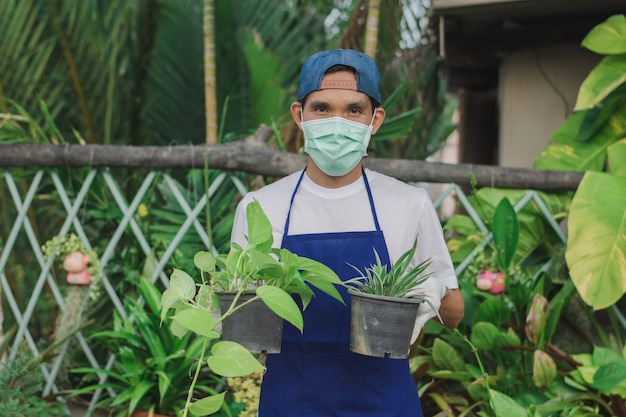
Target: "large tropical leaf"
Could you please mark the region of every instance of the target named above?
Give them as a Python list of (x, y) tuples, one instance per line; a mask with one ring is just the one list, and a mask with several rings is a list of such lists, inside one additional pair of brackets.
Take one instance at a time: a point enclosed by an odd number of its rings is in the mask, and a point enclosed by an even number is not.
[(623, 103), (609, 119), (594, 135), (592, 140), (584, 142), (576, 140), (578, 133), (585, 118), (585, 113), (592, 110), (575, 113), (566, 120), (552, 136), (548, 145), (537, 157), (533, 165), (534, 169), (541, 169), (575, 171), (585, 171), (589, 170), (598, 171), (604, 170), (607, 147), (621, 138), (626, 130), (626, 119), (625, 115), (626, 107)]
[(53, 81), (57, 74), (51, 68), (51, 62), (55, 51), (57, 39), (51, 33), (50, 22), (45, 19), (45, 13), (36, 1), (8, 0), (0, 3), (0, 53), (2, 57), (0, 65), (0, 104), (2, 112), (9, 112), (7, 98), (15, 100), (33, 114), (39, 106), (38, 100), (45, 96), (53, 115), (58, 114), (63, 105), (64, 86), (60, 83)]
[(590, 72), (581, 85), (574, 110), (582, 110), (591, 108), (597, 105), (613, 91), (626, 82), (626, 54), (609, 56), (602, 59), (602, 61)]
[[(572, 202), (569, 220), (569, 234), (566, 258), (572, 279), (583, 300), (595, 309), (602, 309), (616, 303), (626, 291), (626, 209), (626, 177), (607, 173), (587, 172), (580, 184)], [(626, 141), (622, 140), (616, 148), (611, 148), (611, 161), (617, 168), (626, 165), (626, 152), (623, 151)], [(619, 172), (623, 172), (623, 168), (618, 168)]]
[(609, 55), (616, 54), (626, 54), (626, 15), (615, 15), (610, 17), (604, 22), (593, 28), (585, 37), (581, 43), (584, 47), (596, 53)]
[[(137, 51), (136, 36), (130, 36), (138, 30), (138, 0), (128, 1), (71, 0), (63, 1), (31, 0), (7, 0), (0, 3), (0, 54), (3, 58), (0, 64), (0, 95), (14, 100), (28, 113), (39, 115), (40, 100), (45, 100), (50, 116), (67, 139), (74, 138), (74, 128), (88, 141), (111, 142), (113, 138), (126, 138), (132, 130), (132, 117), (138, 101), (134, 99), (137, 86), (142, 84), (135, 79), (137, 59), (133, 59)], [(11, 111), (3, 97), (0, 104), (5, 112)], [(35, 121), (40, 123), (43, 119), (42, 114)]]
[[(626, 274), (626, 249), (622, 243), (626, 237), (626, 213), (623, 209), (626, 205), (626, 179), (608, 174), (588, 172), (583, 179), (573, 200), (569, 222), (570, 234), (566, 254), (566, 258), (572, 278), (583, 300), (596, 309), (606, 308), (618, 301), (626, 290), (625, 280)], [(622, 206), (622, 210), (615, 209)]]
[(158, 12), (155, 23), (156, 29), (152, 53), (147, 64), (147, 77), (141, 112), (141, 134), (139, 144), (153, 145), (186, 144), (205, 143), (203, 59), (202, 15), (201, 2), (194, 0), (164, 0)]
[(593, 28), (583, 40), (582, 45), (596, 53), (608, 55), (591, 71), (581, 85), (577, 98), (575, 110), (589, 109), (597, 106), (615, 90), (626, 82), (626, 17), (622, 15), (615, 15)]

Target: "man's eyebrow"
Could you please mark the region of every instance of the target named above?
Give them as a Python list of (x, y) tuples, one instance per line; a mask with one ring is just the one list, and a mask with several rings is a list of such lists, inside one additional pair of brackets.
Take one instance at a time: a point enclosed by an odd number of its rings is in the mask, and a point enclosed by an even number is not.
[[(347, 103), (343, 106), (347, 109), (352, 108), (358, 108), (367, 109), (370, 104), (367, 100), (359, 100), (352, 102)], [(310, 100), (309, 105), (313, 108), (326, 107), (330, 107), (330, 105), (327, 101), (321, 100)]]
[(328, 102), (320, 100), (310, 100), (309, 103), (311, 107), (325, 107), (329, 106)]

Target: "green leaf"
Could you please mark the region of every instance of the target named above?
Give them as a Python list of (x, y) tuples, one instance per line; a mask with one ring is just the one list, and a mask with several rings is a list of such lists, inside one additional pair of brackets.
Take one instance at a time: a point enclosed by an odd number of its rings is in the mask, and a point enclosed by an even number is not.
[(557, 294), (553, 296), (549, 303), (548, 314), (543, 337), (540, 338), (545, 344), (550, 343), (553, 336), (561, 320), (561, 314), (564, 309), (569, 306), (569, 303), (571, 299), (577, 292), (572, 280), (566, 280), (564, 285), (560, 289)]
[(196, 287), (195, 282), (191, 276), (185, 272), (181, 270), (174, 268), (171, 276), (170, 277), (170, 289), (175, 293), (179, 295), (179, 298), (189, 300), (194, 298), (196, 293)]
[[(284, 111), (288, 106), (288, 100), (291, 96), (284, 85), (286, 63), (263, 43), (255, 30), (251, 28), (247, 30), (240, 30), (238, 40), (242, 51), (247, 63), (247, 68), (256, 68), (246, 72), (249, 76), (247, 86), (248, 101), (252, 107), (250, 115), (250, 125), (255, 126), (263, 123), (270, 124), (272, 117)], [(268, 95), (268, 91), (273, 92)]]
[(499, 327), (510, 321), (511, 311), (507, 304), (504, 300), (494, 298), (486, 300), (480, 304), (478, 308), (474, 314), (473, 321), (474, 324), (481, 322), (488, 322), (493, 324), (494, 326)]
[(153, 312), (158, 312), (160, 309), (162, 293), (154, 284), (150, 282), (146, 276), (142, 276), (139, 280), (139, 288), (142, 296), (146, 302), (148, 309)]
[(241, 345), (235, 342), (229, 341), (219, 341), (211, 349), (212, 355), (207, 359), (207, 363), (213, 372), (219, 375), (227, 377), (234, 377), (245, 376), (257, 371), (265, 369), (263, 365), (245, 348)]
[(551, 356), (541, 350), (537, 349), (534, 353), (533, 372), (533, 381), (536, 387), (541, 388), (549, 386), (552, 381), (556, 378), (557, 372), (556, 365)]
[(257, 288), (256, 293), (271, 310), (279, 316), (292, 324), (302, 332), (304, 323), (301, 311), (293, 299), (288, 293), (281, 289), (270, 285), (264, 285)]
[(600, 346), (596, 346), (593, 351), (592, 356), (592, 363), (597, 366), (602, 366), (611, 363), (620, 363), (624, 362), (624, 358), (619, 353), (612, 349), (606, 348)]
[(584, 111), (584, 117), (582, 123), (575, 139), (578, 141), (586, 142), (592, 139), (614, 115), (623, 115), (626, 111), (626, 82), (613, 91), (596, 106)]
[(433, 345), (432, 357), (435, 364), (438, 368), (450, 371), (462, 372), (466, 370), (465, 363), (463, 355), (458, 352), (449, 344), (442, 339), (436, 338)]
[(529, 413), (526, 408), (518, 403), (512, 398), (504, 394), (494, 390), (490, 390), (490, 395), (492, 399), (494, 411), (496, 416), (517, 417), (529, 417)]
[(189, 412), (195, 416), (204, 416), (216, 413), (223, 405), (226, 392), (220, 393), (203, 398), (192, 403), (189, 407)]
[(302, 272), (302, 277), (305, 281), (344, 304), (346, 303), (341, 296), (335, 285), (342, 285), (342, 281), (332, 269), (322, 263), (306, 257), (296, 257), (298, 268)]
[(610, 93), (626, 82), (626, 54), (620, 55), (606, 56), (598, 65), (592, 69), (583, 82), (579, 90), (574, 110), (578, 111), (592, 108), (599, 105)]
[(626, 379), (626, 364), (625, 360), (620, 362), (613, 362), (600, 366), (593, 376), (593, 382), (590, 386), (602, 391), (608, 391), (620, 384), (623, 384)]
[(498, 342), (500, 333), (499, 329), (491, 323), (481, 322), (477, 322), (474, 326), (472, 330), (471, 339), (472, 343), (479, 349), (488, 350), (497, 350), (502, 345)]
[(623, 137), (626, 130), (626, 118), (618, 112), (612, 115), (594, 135), (592, 139), (586, 142), (575, 140), (585, 116), (585, 112), (577, 112), (568, 118), (551, 137), (548, 146), (541, 151), (533, 164), (533, 168), (540, 169), (574, 171), (585, 171), (589, 170), (604, 171), (607, 147)]
[(165, 319), (169, 310), (178, 304), (185, 301), (192, 300), (195, 296), (196, 292), (195, 281), (185, 272), (181, 270), (175, 269), (170, 277), (170, 287), (162, 293), (160, 303), (160, 318), (162, 323)]
[(255, 248), (262, 252), (269, 252), (273, 243), (272, 226), (264, 212), (258, 201), (255, 200), (246, 206), (246, 212), (248, 229), (247, 242), (247, 249), (253, 249)]
[(474, 221), (470, 216), (462, 214), (455, 214), (443, 226), (444, 230), (453, 230), (464, 236), (468, 236), (480, 232)]
[(194, 264), (200, 271), (210, 273), (215, 271), (216, 261), (215, 257), (209, 252), (205, 251), (198, 251), (194, 256)]
[(587, 172), (583, 178), (572, 201), (568, 224), (569, 234), (567, 247), (565, 255), (572, 279), (583, 300), (595, 309), (604, 309), (616, 303), (626, 291), (626, 212), (626, 178), (604, 173)]
[(177, 312), (172, 318), (172, 320), (180, 324), (186, 328), (202, 336), (213, 338), (219, 338), (220, 334), (214, 330), (215, 326), (215, 321), (210, 311), (199, 308), (190, 308), (183, 311)]
[(502, 271), (507, 271), (515, 254), (519, 238), (519, 227), (516, 212), (507, 197), (501, 200), (496, 209), (494, 215), (492, 229), (494, 241), (496, 247), (498, 264)]
[(611, 173), (617, 176), (626, 177), (626, 138), (608, 147), (607, 151), (608, 157), (608, 165)]
[(387, 140), (399, 139), (407, 137), (411, 129), (413, 122), (422, 112), (422, 108), (415, 108), (396, 116), (385, 119), (384, 123), (374, 136), (372, 136), (372, 140), (377, 142)]
[(610, 17), (604, 22), (594, 27), (585, 37), (582, 42), (582, 46), (596, 53), (605, 55), (622, 54), (626, 54), (626, 16), (622, 15), (615, 15)]

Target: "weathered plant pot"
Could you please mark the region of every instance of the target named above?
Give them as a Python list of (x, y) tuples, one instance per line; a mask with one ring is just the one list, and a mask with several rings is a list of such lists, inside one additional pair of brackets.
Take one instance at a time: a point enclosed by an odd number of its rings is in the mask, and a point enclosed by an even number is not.
[(350, 348), (352, 352), (375, 357), (385, 357), (398, 359), (407, 358), (409, 350), (411, 338), (416, 319), (418, 308), (422, 301), (417, 299), (402, 299), (363, 293), (349, 288), (348, 292), (351, 297), (351, 333)]
[[(280, 353), (282, 337), (283, 319), (277, 315), (261, 300), (257, 299), (233, 313), (222, 322), (222, 339), (239, 343), (253, 353)], [(236, 292), (217, 292), (221, 314), (225, 313), (233, 302)], [(240, 305), (254, 297), (254, 293), (243, 293), (239, 298), (236, 305)]]

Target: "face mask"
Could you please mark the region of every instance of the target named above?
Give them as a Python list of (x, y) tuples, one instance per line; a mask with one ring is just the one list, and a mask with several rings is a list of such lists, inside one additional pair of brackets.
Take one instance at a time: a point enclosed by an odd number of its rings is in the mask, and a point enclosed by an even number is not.
[(374, 117), (370, 125), (366, 125), (339, 117), (332, 117), (302, 122), (301, 125), (305, 139), (305, 151), (322, 171), (330, 176), (343, 176), (352, 170), (366, 154), (367, 148), (370, 140)]

